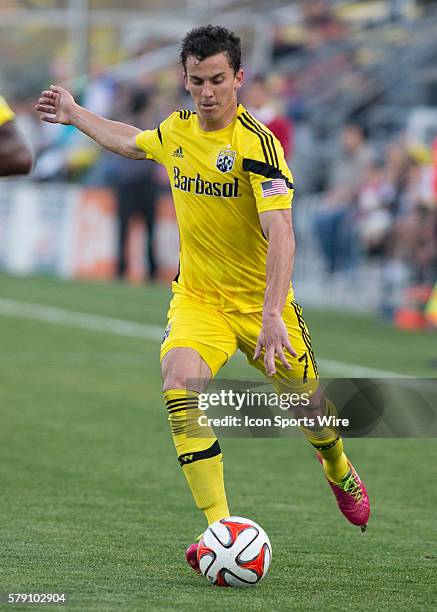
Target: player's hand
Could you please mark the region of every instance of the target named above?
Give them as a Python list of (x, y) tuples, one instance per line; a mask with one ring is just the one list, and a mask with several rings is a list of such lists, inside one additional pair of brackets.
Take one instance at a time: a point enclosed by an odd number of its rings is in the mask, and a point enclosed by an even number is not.
[(74, 108), (76, 104), (72, 95), (66, 90), (58, 86), (51, 85), (48, 90), (43, 91), (35, 107), (35, 108), (40, 114), (41, 120), (50, 123), (70, 124), (72, 117)]
[(272, 376), (276, 373), (275, 360), (276, 355), (287, 370), (292, 369), (284, 353), (284, 348), (295, 358), (297, 354), (290, 342), (285, 324), (281, 316), (277, 315), (272, 316), (264, 316), (261, 330), (258, 338), (253, 359), (256, 361), (260, 356), (263, 349), (265, 347), (264, 365), (268, 376)]

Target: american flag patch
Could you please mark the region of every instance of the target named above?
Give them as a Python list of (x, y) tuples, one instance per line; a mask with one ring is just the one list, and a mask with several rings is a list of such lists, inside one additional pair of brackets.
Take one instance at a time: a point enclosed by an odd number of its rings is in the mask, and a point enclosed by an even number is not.
[(286, 183), (284, 179), (274, 179), (261, 183), (262, 197), (267, 197), (275, 195), (288, 195), (288, 189)]

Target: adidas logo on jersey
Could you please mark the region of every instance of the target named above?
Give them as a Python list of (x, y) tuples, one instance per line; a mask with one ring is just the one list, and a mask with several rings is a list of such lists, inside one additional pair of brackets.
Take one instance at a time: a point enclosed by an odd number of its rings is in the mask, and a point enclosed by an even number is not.
[(173, 157), (182, 158), (184, 157), (183, 150), (181, 146), (179, 146), (173, 153), (172, 155)]

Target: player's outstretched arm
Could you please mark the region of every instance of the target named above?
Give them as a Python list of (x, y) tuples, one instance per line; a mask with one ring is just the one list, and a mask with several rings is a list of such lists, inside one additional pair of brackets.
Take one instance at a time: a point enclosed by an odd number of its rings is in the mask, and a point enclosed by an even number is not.
[(263, 232), (269, 242), (268, 246), (266, 266), (266, 287), (264, 299), (262, 327), (258, 338), (254, 356), (255, 361), (259, 358), (264, 347), (265, 350), (264, 363), (267, 375), (271, 376), (276, 373), (275, 360), (276, 354), (286, 369), (291, 368), (284, 353), (284, 348), (292, 355), (296, 357), (296, 353), (290, 342), (285, 324), (282, 318), (282, 314), (289, 288), (294, 260), (295, 243), (290, 209), (266, 211), (260, 214), (260, 219)]
[(50, 123), (57, 123), (74, 126), (102, 146), (111, 151), (133, 159), (145, 159), (145, 152), (137, 147), (135, 137), (142, 131), (132, 126), (104, 118), (87, 110), (76, 103), (72, 95), (62, 87), (51, 85), (48, 90), (43, 91), (35, 107), (40, 114), (41, 120)]

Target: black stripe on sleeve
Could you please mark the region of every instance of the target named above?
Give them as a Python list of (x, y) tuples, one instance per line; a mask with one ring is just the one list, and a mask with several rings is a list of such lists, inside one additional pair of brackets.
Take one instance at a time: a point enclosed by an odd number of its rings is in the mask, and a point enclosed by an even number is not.
[(257, 135), (260, 140), (265, 160), (269, 165), (270, 161), (268, 157), (266, 147), (263, 138), (260, 133), (259, 133), (244, 121), (241, 115), (237, 118), (243, 126), (247, 129), (253, 133)]
[(263, 134), (267, 144), (270, 153), (272, 166), (273, 165), (279, 168), (279, 162), (274, 144), (273, 137), (268, 131), (264, 129), (262, 125), (251, 115), (246, 111), (243, 115), (244, 117), (258, 132)]
[(222, 452), (219, 444), (217, 440), (216, 440), (213, 445), (209, 448), (205, 450), (191, 453), (186, 453), (179, 456), (178, 460), (181, 466), (200, 460), (210, 458), (218, 455)]
[(173, 282), (178, 282), (178, 281), (180, 274), (180, 256), (179, 258), (178, 265), (178, 269), (176, 274), (173, 280)]
[(161, 144), (162, 145), (163, 145), (162, 134), (160, 128), (160, 126), (158, 126), (157, 130), (157, 134), (160, 142)]
[(248, 158), (243, 158), (243, 171), (250, 172), (269, 178), (273, 179), (278, 178), (285, 180), (286, 184), (289, 189), (294, 189), (294, 185), (279, 169), (261, 161), (255, 160)]
[(274, 159), (276, 167), (279, 168), (279, 161), (274, 141), (273, 135), (258, 121), (247, 111), (246, 110), (246, 115), (251, 118), (252, 122), (257, 125), (258, 128), (264, 133), (265, 133), (269, 141), (270, 141), (274, 156)]
[(262, 144), (264, 143), (263, 150), (267, 150), (269, 155), (265, 154), (267, 164), (268, 163), (274, 165), (274, 160), (270, 144), (268, 141), (266, 133), (261, 130), (253, 121), (251, 121), (247, 113), (245, 113), (241, 116), (241, 120), (246, 122), (248, 128), (252, 131), (257, 134)]

